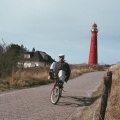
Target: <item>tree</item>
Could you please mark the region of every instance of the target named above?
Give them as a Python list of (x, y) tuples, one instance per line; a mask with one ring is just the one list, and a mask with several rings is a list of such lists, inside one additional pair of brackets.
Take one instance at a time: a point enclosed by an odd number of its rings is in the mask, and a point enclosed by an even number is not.
[(33, 46), (32, 52), (35, 52), (35, 48)]
[(25, 50), (26, 52), (27, 50), (23, 45), (19, 46), (18, 44), (10, 44), (10, 45), (3, 47), (1, 44), (0, 49), (0, 76), (2, 76), (11, 75), (12, 71), (12, 70), (15, 66), (16, 68), (18, 63), (20, 61), (22, 61)]

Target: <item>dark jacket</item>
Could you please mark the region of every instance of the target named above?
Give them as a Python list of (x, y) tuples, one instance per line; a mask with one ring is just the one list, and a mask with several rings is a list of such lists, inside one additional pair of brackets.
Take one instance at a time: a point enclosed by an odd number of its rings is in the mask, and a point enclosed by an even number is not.
[(57, 64), (58, 71), (59, 70), (64, 70), (66, 73), (67, 79), (69, 79), (71, 72), (70, 68), (68, 63), (64, 61), (62, 62), (58, 61)]

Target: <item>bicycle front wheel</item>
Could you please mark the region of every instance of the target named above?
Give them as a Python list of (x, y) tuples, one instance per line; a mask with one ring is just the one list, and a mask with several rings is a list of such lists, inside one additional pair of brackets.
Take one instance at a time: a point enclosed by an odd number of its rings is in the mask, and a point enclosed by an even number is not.
[(58, 86), (54, 86), (56, 87), (52, 90), (51, 95), (51, 101), (54, 105), (55, 104), (59, 101), (60, 95), (60, 90)]

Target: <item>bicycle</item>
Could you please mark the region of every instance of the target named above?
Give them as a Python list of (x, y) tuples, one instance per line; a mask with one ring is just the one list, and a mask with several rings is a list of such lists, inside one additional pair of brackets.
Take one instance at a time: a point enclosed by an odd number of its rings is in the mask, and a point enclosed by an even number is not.
[(62, 94), (63, 88), (63, 81), (62, 81), (58, 79), (57, 80), (56, 78), (55, 83), (52, 89), (50, 97), (51, 98), (51, 102), (54, 104), (57, 104)]

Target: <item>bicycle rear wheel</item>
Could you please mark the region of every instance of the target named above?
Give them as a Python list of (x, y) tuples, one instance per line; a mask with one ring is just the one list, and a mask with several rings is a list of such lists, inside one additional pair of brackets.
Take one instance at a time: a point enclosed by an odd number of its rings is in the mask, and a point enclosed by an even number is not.
[(59, 101), (60, 95), (60, 88), (58, 86), (54, 86), (56, 87), (52, 90), (51, 95), (51, 101), (54, 105), (55, 104)]

